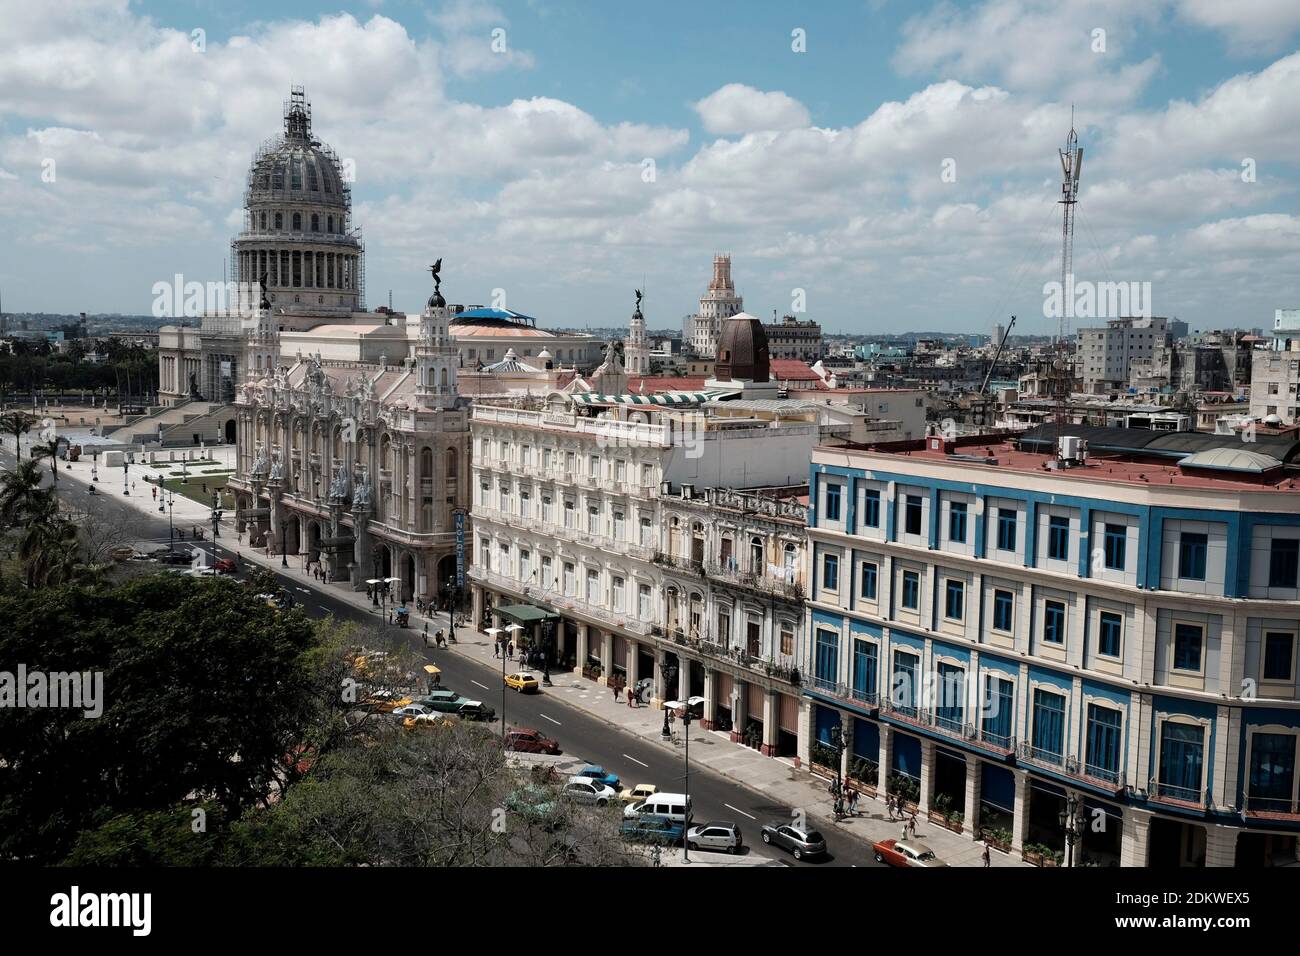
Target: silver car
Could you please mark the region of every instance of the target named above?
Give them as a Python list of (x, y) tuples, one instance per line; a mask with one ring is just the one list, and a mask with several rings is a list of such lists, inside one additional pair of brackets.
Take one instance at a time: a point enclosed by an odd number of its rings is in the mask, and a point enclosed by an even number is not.
[(569, 782), (565, 784), (561, 791), (562, 796), (580, 803), (605, 807), (617, 798), (617, 792), (612, 788), (589, 778), (576, 776), (570, 778)]
[(691, 827), (687, 833), (686, 840), (688, 848), (692, 850), (703, 849), (724, 851), (733, 854), (739, 852), (743, 845), (743, 837), (739, 826), (731, 822), (711, 822)]
[(764, 843), (777, 846), (790, 851), (797, 861), (810, 856), (819, 856), (825, 854), (827, 847), (824, 839), (818, 831), (801, 829), (787, 824), (773, 823), (763, 827), (761, 836)]

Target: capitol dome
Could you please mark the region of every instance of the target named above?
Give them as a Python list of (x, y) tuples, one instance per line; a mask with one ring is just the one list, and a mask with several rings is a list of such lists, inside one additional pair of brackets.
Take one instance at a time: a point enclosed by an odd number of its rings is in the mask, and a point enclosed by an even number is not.
[(264, 274), (267, 278), (268, 297), (274, 308), (291, 311), (364, 310), (364, 245), (351, 220), (351, 191), (346, 168), (332, 149), (313, 136), (311, 105), (301, 87), (294, 87), (284, 109), (282, 134), (264, 143), (253, 158), (246, 185), (244, 228), (232, 243), (237, 281), (256, 284)]

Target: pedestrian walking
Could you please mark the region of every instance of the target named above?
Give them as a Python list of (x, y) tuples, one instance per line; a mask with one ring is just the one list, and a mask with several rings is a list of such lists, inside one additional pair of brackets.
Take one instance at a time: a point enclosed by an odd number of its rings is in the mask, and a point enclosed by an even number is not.
[(902, 827), (901, 840), (906, 842), (908, 838), (908, 827), (905, 822)]
[(983, 847), (981, 859), (982, 859), (982, 866), (987, 869), (990, 865), (990, 848), (988, 842), (985, 840)]
[(916, 828), (916, 811), (914, 810), (907, 824), (907, 827), (910, 831), (912, 837), (915, 838)]
[(429, 644), (429, 638), (428, 625), (426, 621), (423, 630), (423, 645), (427, 648)]
[(151, 496), (154, 501), (157, 497), (157, 487), (155, 484), (151, 489)]
[(507, 646), (507, 655), (510, 660), (514, 660), (514, 655), (515, 647), (512, 640)]
[(855, 789), (849, 788), (849, 810), (851, 815), (856, 815), (857, 811), (858, 793)]
[(612, 693), (614, 701), (617, 702), (620, 691), (620, 686), (617, 680), (611, 682)]
[(633, 705), (632, 703), (633, 699), (633, 689), (629, 686), (625, 688), (626, 694), (627, 705), (630, 709)]

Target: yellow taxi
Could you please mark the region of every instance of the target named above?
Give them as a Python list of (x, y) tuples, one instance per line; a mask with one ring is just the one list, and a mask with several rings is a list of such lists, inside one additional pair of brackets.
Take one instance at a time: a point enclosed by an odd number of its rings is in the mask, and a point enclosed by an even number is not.
[(505, 685), (522, 693), (536, 693), (539, 689), (539, 683), (532, 673), (522, 672), (506, 675), (505, 680)]
[(657, 786), (650, 784), (638, 784), (632, 787), (624, 789), (620, 792), (619, 797), (620, 801), (626, 804), (631, 804), (638, 803), (654, 795), (657, 791)]
[(428, 713), (419, 715), (404, 717), (402, 726), (407, 730), (435, 730), (451, 727), (455, 721), (447, 715), (439, 713)]

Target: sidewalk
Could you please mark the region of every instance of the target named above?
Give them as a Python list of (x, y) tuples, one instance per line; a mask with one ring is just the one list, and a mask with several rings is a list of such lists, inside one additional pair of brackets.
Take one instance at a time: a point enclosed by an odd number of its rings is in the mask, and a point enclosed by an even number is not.
[[(789, 758), (769, 758), (748, 747), (731, 742), (727, 733), (702, 730), (691, 724), (691, 765), (704, 767), (790, 807), (806, 808), (809, 820), (822, 830), (835, 830), (870, 844), (882, 839), (901, 837), (902, 822), (889, 820), (884, 801), (861, 795), (858, 816), (837, 822), (833, 818), (826, 780), (794, 767)], [(552, 672), (553, 686), (544, 692), (651, 744), (682, 752), (683, 746), (680, 721), (675, 723), (674, 741), (662, 741), (663, 710), (646, 706), (630, 708), (608, 688), (568, 672)], [(951, 832), (918, 816), (915, 839), (929, 846), (949, 866), (981, 866), (982, 844)], [(369, 614), (373, 609), (364, 594), (343, 583), (325, 584), (300, 571), (301, 559), (289, 565), (299, 586), (329, 594)], [(500, 661), (492, 655), (490, 638), (467, 627), (456, 629), (457, 642), (448, 650), (498, 669)], [(223, 520), (218, 544), (239, 554), (240, 560), (282, 571), (279, 554), (269, 555), (236, 542), (233, 519)], [(210, 534), (210, 509), (177, 495), (174, 514), (177, 524), (202, 524)], [(112, 492), (146, 514), (158, 509), (141, 477), (136, 494), (123, 498), (119, 484), (108, 481), (104, 493)], [(89, 464), (77, 463), (67, 471), (61, 464), (60, 475), (87, 484), (90, 478)], [(1018, 858), (992, 850), (990, 866), (1025, 866)], [(425, 619), (413, 612), (412, 634), (418, 637)], [(445, 614), (430, 620), (430, 631), (446, 625)], [(761, 824), (768, 821), (738, 821)]]

